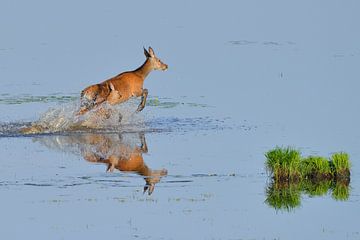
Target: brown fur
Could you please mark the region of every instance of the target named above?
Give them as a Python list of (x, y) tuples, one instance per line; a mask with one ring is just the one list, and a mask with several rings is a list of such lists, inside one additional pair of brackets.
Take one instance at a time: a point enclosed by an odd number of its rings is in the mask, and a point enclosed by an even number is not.
[(92, 85), (84, 89), (81, 93), (81, 107), (78, 114), (81, 115), (98, 106), (103, 102), (107, 102), (112, 105), (122, 103), (133, 97), (142, 97), (142, 100), (137, 110), (137, 111), (141, 111), (145, 106), (147, 94), (148, 93), (147, 89), (143, 89), (144, 80), (152, 70), (165, 70), (169, 67), (155, 56), (154, 50), (150, 46), (148, 51), (144, 48), (144, 53), (146, 57), (146, 60), (143, 65), (136, 69), (137, 70), (122, 73), (99, 84)]

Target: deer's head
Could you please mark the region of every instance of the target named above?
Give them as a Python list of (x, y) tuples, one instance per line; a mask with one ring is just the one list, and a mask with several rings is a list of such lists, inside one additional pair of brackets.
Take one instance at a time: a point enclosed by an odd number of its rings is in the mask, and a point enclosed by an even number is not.
[(152, 69), (157, 70), (162, 70), (164, 71), (168, 69), (168, 65), (164, 63), (158, 58), (156, 56), (152, 48), (150, 46), (148, 52), (144, 47), (144, 54), (149, 62), (150, 62)]

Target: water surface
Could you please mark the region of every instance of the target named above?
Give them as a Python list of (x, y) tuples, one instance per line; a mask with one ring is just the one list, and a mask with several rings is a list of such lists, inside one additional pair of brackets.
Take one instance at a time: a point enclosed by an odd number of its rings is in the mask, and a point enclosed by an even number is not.
[[(355, 1), (302, 1), (297, 3), (284, 1), (183, 1), (173, 2), (161, 1), (124, 3), (110, 0), (96, 3), (85, 1), (63, 1), (56, 3), (38, 0), (34, 1), (3, 1), (0, 10), (0, 139), (0, 211), (1, 237), (5, 239), (60, 239), (117, 237), (127, 239), (360, 239), (357, 220), (360, 211), (359, 138), (359, 80), (360, 34), (357, 30), (359, 2)], [(152, 72), (145, 83), (150, 95), (148, 104), (141, 114), (133, 115), (139, 100), (133, 100), (125, 106), (128, 121), (117, 127), (71, 132), (63, 130), (39, 135), (24, 136), (18, 132), (20, 128), (40, 119), (52, 123), (60, 116), (71, 116), (78, 103), (78, 94), (83, 88), (124, 71), (137, 68), (144, 60), (142, 47), (150, 45), (169, 68), (168, 72)], [(348, 152), (353, 164), (347, 198), (333, 198), (334, 188), (325, 185), (312, 192), (305, 186), (294, 188), (295, 203), (286, 208), (277, 208), (269, 202), (269, 189), (275, 189), (264, 167), (264, 153), (277, 145), (298, 147), (305, 155), (316, 154), (329, 157), (333, 152), (343, 151)], [(124, 172), (121, 160), (125, 160), (134, 153), (139, 169)], [(149, 180), (155, 181), (152, 195), (143, 192)], [(147, 151), (140, 150), (146, 140)], [(111, 160), (114, 168), (107, 173)]]

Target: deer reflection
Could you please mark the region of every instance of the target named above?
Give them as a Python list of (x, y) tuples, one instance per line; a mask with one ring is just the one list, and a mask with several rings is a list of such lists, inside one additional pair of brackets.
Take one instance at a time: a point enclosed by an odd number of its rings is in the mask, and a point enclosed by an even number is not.
[(144, 177), (145, 182), (144, 191), (151, 195), (154, 190), (156, 184), (160, 181), (162, 177), (167, 175), (167, 169), (154, 170), (147, 166), (142, 155), (148, 152), (148, 148), (146, 142), (144, 133), (109, 134), (97, 134), (87, 134), (66, 136), (44, 137), (36, 139), (51, 148), (56, 148), (68, 152), (80, 153), (85, 160), (89, 162), (107, 164), (107, 172), (112, 172), (116, 169), (121, 171), (130, 172), (134, 172)]

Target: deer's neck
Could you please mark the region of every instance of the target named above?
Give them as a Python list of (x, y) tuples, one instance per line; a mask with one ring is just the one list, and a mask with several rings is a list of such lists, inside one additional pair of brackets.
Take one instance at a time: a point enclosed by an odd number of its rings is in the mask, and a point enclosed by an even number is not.
[(135, 73), (139, 75), (140, 75), (144, 80), (152, 70), (152, 66), (151, 65), (150, 60), (147, 59), (140, 67), (133, 71), (135, 72)]

